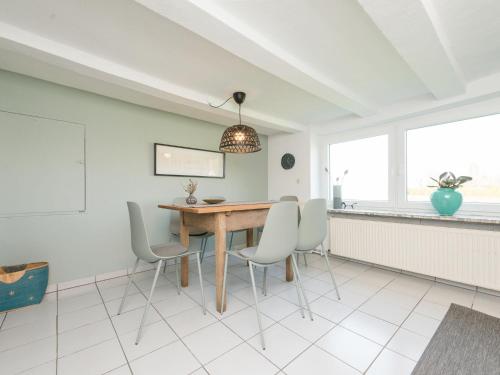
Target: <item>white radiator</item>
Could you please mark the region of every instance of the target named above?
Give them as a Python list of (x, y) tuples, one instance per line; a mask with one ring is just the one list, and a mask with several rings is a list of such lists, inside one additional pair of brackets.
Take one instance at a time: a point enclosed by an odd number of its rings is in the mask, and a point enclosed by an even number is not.
[(500, 290), (500, 232), (470, 229), (463, 229), (425, 225), (338, 218), (331, 217), (330, 222), (330, 248), (332, 253), (338, 255), (403, 270), (496, 290)]

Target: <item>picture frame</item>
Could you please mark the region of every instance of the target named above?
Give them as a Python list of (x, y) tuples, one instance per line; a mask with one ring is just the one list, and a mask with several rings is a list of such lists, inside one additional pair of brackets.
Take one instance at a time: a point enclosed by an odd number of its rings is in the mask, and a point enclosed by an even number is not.
[(197, 177), (202, 178), (225, 178), (225, 153), (218, 151), (158, 143), (154, 143), (154, 175), (157, 176)]

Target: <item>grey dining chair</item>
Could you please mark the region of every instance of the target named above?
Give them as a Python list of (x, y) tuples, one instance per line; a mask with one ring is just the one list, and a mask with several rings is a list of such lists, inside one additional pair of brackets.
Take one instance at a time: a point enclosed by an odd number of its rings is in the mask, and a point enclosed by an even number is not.
[(130, 222), (131, 236), (131, 246), (134, 253), (137, 258), (136, 260), (126, 288), (117, 315), (121, 314), (123, 307), (140, 260), (149, 263), (158, 263), (150, 292), (139, 327), (135, 343), (136, 345), (140, 342), (143, 326), (146, 320), (155, 288), (163, 262), (170, 259), (177, 259), (181, 257), (196, 254), (200, 284), (203, 314), (206, 314), (206, 308), (200, 260), (200, 251), (189, 252), (185, 247), (178, 243), (172, 243), (157, 245), (150, 245), (141, 209), (139, 205), (135, 202), (127, 202)]
[(317, 247), (320, 246), (320, 254), (324, 259), (329, 272), (339, 300), (341, 299), (335, 277), (329, 261), (327, 252), (325, 251), (323, 243), (327, 234), (327, 208), (326, 199), (310, 199), (305, 205), (302, 211), (302, 217), (299, 226), (297, 246), (295, 252), (297, 254), (309, 254), (315, 252)]
[[(298, 205), (298, 197), (296, 196), (290, 195), (280, 196), (280, 202), (296, 202)], [(263, 290), (263, 294), (267, 296), (267, 268), (265, 268), (264, 271)], [(300, 222), (301, 216), (300, 208), (297, 204), (298, 222)], [(303, 254), (303, 257), (305, 265), (307, 266), (307, 263), (306, 254)], [(299, 262), (299, 255), (297, 254), (296, 256), (297, 260), (297, 265)], [(262, 233), (263, 229), (264, 228), (259, 228), (261, 233)]]
[[(297, 219), (297, 203), (293, 202), (281, 202), (272, 205), (268, 213), (261, 239), (258, 246), (232, 251), (226, 251), (222, 296), (222, 306), (224, 306), (224, 301), (226, 290), (228, 259), (229, 255), (235, 256), (243, 260), (248, 261), (250, 275), (252, 283), (256, 311), (260, 334), (262, 348), (265, 350), (265, 344), (259, 308), (254, 272), (254, 267), (263, 267), (264, 269), (277, 263), (284, 261), (288, 256), (292, 255), (297, 245), (298, 234)], [(295, 274), (295, 283), (297, 291), (301, 314), (304, 319), (304, 312), (303, 299), (309, 312), (310, 319), (313, 320), (313, 318), (306, 295), (302, 286), (301, 279), (295, 258), (292, 256), (292, 262)]]
[[(200, 238), (201, 240), (200, 248), (201, 256), (200, 261), (203, 262), (208, 240), (209, 237), (213, 236), (213, 233), (202, 230), (190, 230), (189, 237)], [(172, 236), (179, 238), (180, 236), (180, 213), (177, 211), (171, 211), (170, 224), (169, 229)], [(173, 204), (181, 205), (186, 203), (185, 197), (178, 197), (173, 200)], [(177, 262), (175, 267), (178, 267)]]
[[(280, 201), (288, 201), (297, 202), (297, 204), (299, 200), (297, 196), (289, 195), (284, 196), (280, 197)], [(301, 220), (301, 216), (300, 207), (298, 207), (298, 220), (299, 224)], [(304, 263), (307, 267), (307, 261), (306, 254), (303, 254), (303, 257)], [(297, 264), (299, 261), (299, 256), (297, 253)]]

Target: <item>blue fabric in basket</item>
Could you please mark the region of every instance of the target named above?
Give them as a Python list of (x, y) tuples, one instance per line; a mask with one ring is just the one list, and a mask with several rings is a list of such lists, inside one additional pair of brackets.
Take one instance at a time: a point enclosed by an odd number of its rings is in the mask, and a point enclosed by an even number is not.
[(17, 281), (13, 283), (5, 283), (0, 280), (0, 312), (3, 311), (9, 310), (40, 303), (45, 293), (48, 282), (48, 265), (40, 268), (29, 270)]

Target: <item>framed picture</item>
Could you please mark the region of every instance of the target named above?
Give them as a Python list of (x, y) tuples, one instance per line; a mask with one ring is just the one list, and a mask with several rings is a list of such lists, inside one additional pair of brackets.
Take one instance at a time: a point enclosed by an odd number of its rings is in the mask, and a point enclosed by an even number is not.
[(205, 177), (210, 178), (225, 178), (225, 154), (222, 152), (164, 144), (154, 143), (154, 175), (159, 176)]

